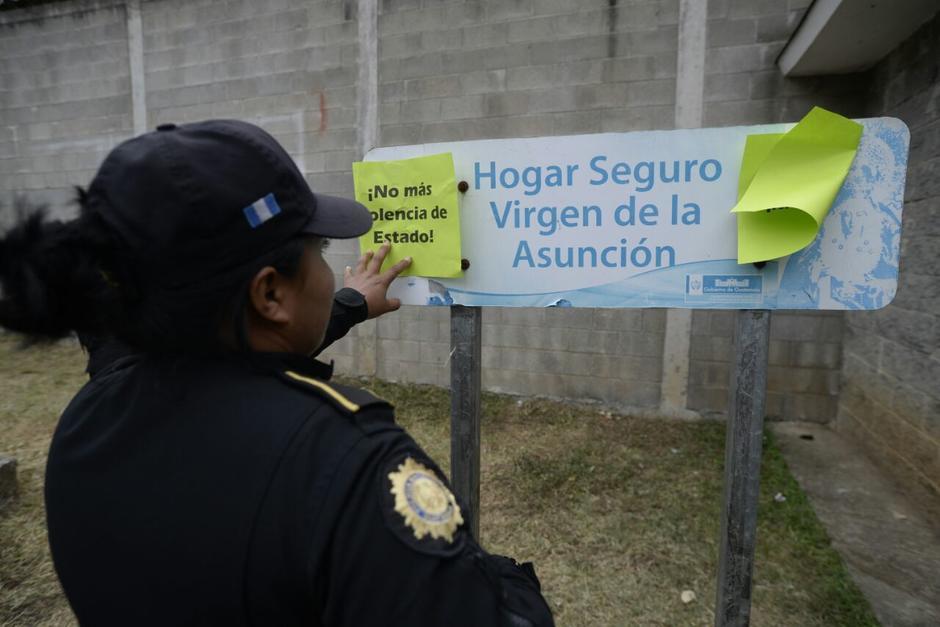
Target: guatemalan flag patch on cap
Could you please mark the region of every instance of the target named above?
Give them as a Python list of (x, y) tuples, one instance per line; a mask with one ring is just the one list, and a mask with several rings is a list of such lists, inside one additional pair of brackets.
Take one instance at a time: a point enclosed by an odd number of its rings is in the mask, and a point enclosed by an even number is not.
[(246, 217), (249, 224), (252, 228), (257, 228), (281, 212), (281, 210), (273, 194), (274, 193), (270, 193), (256, 201), (249, 206), (244, 208), (243, 212)]

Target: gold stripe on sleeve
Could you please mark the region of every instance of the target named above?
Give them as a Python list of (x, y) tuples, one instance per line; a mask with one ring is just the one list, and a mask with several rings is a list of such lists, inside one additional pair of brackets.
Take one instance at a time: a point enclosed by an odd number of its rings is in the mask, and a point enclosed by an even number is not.
[(303, 376), (291, 371), (286, 371), (285, 374), (293, 379), (310, 385), (319, 389), (327, 394), (347, 410), (351, 412), (355, 412), (359, 411), (360, 407), (326, 384), (318, 380)]

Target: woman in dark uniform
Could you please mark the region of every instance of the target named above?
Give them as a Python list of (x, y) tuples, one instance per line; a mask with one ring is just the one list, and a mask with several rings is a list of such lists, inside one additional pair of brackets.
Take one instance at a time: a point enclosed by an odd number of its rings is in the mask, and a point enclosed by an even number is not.
[(169, 125), (121, 144), (109, 154), (86, 192), (80, 192), (80, 217), (64, 224), (29, 215), (0, 240), (0, 326), (34, 337), (62, 337), (76, 331), (90, 350), (90, 380), (65, 410), (52, 440), (46, 478), (47, 518), (53, 561), (70, 603), (82, 625), (398, 625), (419, 626), (552, 625), (552, 619), (531, 566), (484, 552), (466, 529), (466, 508), (454, 497), (438, 467), (395, 422), (390, 404), (365, 392), (328, 383), (332, 368), (310, 357), (358, 322), (398, 307), (386, 298), (387, 285), (405, 265), (379, 272), (387, 248), (346, 274), (347, 287), (334, 294), (333, 276), (322, 255), (327, 238), (354, 238), (371, 228), (369, 212), (353, 201), (313, 193), (285, 151), (264, 131), (247, 123), (217, 120), (179, 126)]

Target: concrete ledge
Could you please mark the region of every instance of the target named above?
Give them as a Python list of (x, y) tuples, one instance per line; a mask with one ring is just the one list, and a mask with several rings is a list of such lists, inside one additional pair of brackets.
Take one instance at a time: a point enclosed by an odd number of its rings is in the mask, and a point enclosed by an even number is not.
[(940, 537), (923, 511), (907, 500), (891, 482), (883, 476), (860, 450), (837, 433), (819, 424), (790, 422), (771, 425), (789, 468), (808, 496), (819, 518), (825, 526), (834, 547), (842, 556), (854, 581), (869, 600), (879, 621), (886, 626), (919, 626), (940, 624), (940, 588), (935, 583), (940, 568)]

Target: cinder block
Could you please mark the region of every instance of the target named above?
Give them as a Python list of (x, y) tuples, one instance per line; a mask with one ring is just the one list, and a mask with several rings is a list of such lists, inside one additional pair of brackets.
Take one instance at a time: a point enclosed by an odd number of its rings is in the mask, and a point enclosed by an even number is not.
[(492, 347), (522, 347), (526, 345), (525, 331), (525, 327), (513, 325), (499, 324), (489, 326), (484, 325), (483, 331), (484, 345)]
[(688, 400), (687, 405), (691, 409), (703, 412), (726, 413), (728, 408), (728, 392), (726, 388), (711, 388), (700, 386), (690, 386), (688, 390)]
[(750, 18), (737, 20), (713, 20), (708, 23), (706, 32), (708, 48), (713, 48), (756, 43), (757, 37), (757, 20)]
[(439, 4), (435, 3), (411, 10), (401, 11), (401, 32), (423, 32), (438, 29), (443, 25), (455, 27), (463, 26), (462, 20), (456, 19), (457, 13), (453, 11), (447, 11)]
[(676, 25), (678, 21), (679, 11), (679, 0), (661, 0), (657, 3), (658, 23), (661, 25)]
[(776, 0), (730, 0), (730, 6), (729, 15), (732, 19), (736, 19), (744, 17), (755, 17), (778, 14), (784, 14), (788, 11), (787, 3)]
[(485, 4), (485, 17), (487, 22), (496, 22), (533, 15), (533, 0), (504, 0), (499, 2), (491, 2)]
[(661, 393), (659, 383), (637, 381), (620, 378), (609, 380), (609, 389), (608, 396), (602, 400), (634, 406), (651, 407), (659, 405)]
[(545, 309), (545, 325), (550, 327), (573, 328), (589, 329), (592, 328), (594, 318), (593, 309), (589, 308), (563, 308), (554, 307)]
[(710, 318), (711, 312), (707, 310), (693, 310), (692, 315), (691, 333), (692, 337), (701, 336), (706, 336), (711, 335), (710, 324)]
[(405, 92), (407, 100), (416, 100), (432, 98), (437, 98), (460, 95), (460, 78), (457, 76), (433, 76), (431, 77), (407, 80), (405, 83)]
[(541, 62), (535, 57), (530, 55), (530, 48), (536, 44), (521, 43), (519, 44), (511, 44), (495, 48), (491, 48), (483, 50), (483, 67), (475, 66), (470, 69), (498, 69), (532, 65)]
[(914, 350), (928, 353), (940, 346), (940, 327), (937, 322), (938, 318), (937, 312), (927, 313), (909, 310), (896, 306), (891, 306), (884, 309), (871, 312), (871, 316), (875, 319), (875, 327), (878, 335)]
[(474, 118), (484, 115), (484, 95), (463, 95), (455, 97), (443, 98), (440, 102), (440, 118), (444, 120), (448, 120)]
[(523, 92), (503, 92), (497, 93), (486, 94), (481, 107), (482, 111), (482, 115), (491, 116), (498, 116), (521, 115), (534, 110), (529, 103), (531, 93)]
[(516, 20), (508, 22), (507, 40), (510, 43), (540, 41), (557, 39), (560, 35), (556, 30), (556, 21), (554, 17), (532, 17), (528, 19)]
[[(441, 53), (437, 53), (441, 66), (441, 71), (445, 74), (458, 74), (486, 69), (490, 68), (487, 60), (492, 48), (481, 48), (477, 49), (467, 49), (459, 51), (446, 51)], [(491, 69), (502, 69), (498, 66)]]
[(937, 381), (940, 381), (940, 361), (917, 351), (912, 351), (906, 347), (889, 340), (883, 340), (881, 357), (879, 370), (892, 375), (919, 390), (929, 394), (937, 394)]
[(697, 369), (701, 370), (702, 383), (707, 387), (720, 389), (721, 388), (728, 389), (730, 381), (730, 377), (731, 365), (726, 362), (709, 361), (696, 364)]
[(796, 394), (787, 395), (784, 401), (784, 418), (788, 420), (802, 420), (823, 423), (829, 422), (836, 416), (836, 398), (828, 395)]
[(674, 107), (670, 105), (656, 105), (654, 106), (636, 106), (627, 108), (621, 107), (606, 109), (602, 110), (601, 127), (602, 132), (621, 132), (672, 128), (674, 124)]
[(462, 39), (464, 50), (482, 49), (504, 45), (508, 43), (509, 23), (488, 23), (486, 24), (472, 24), (464, 27)]
[(420, 342), (420, 361), (424, 364), (441, 367), (448, 361), (450, 349), (449, 343), (439, 342), (427, 342)]
[(437, 98), (423, 99), (403, 101), (400, 105), (400, 118), (403, 123), (424, 122), (431, 122), (441, 119), (441, 100)]
[(690, 349), (690, 359), (697, 360), (731, 362), (732, 358), (732, 352), (731, 343), (725, 338), (703, 335), (696, 335), (691, 338)]
[(751, 73), (738, 73), (736, 74), (712, 74), (707, 76), (705, 82), (705, 101), (712, 102), (718, 101), (743, 100), (749, 98), (751, 87)]
[(784, 90), (784, 82), (791, 79), (784, 78), (776, 69), (750, 73), (751, 84), (748, 97), (752, 99), (767, 99), (779, 96)]
[[(560, 63), (589, 59), (600, 59), (606, 57), (608, 50), (608, 37), (604, 35), (593, 35), (550, 41), (533, 42), (527, 45), (528, 54), (525, 58), (525, 62), (530, 59), (533, 65)], [(523, 62), (513, 65), (524, 65), (527, 63)]]
[[(902, 248), (904, 259), (920, 273), (940, 278), (940, 255), (936, 255), (936, 251), (940, 249), (940, 237), (915, 237), (911, 236), (902, 241)], [(931, 194), (932, 197), (940, 197), (940, 184), (938, 184), (936, 192)], [(937, 162), (938, 177), (940, 175), (940, 158)]]
[(794, 363), (794, 359), (792, 356), (796, 348), (807, 344), (802, 344), (781, 340), (771, 340), (769, 344), (768, 359), (768, 364), (776, 366), (788, 366)]
[[(553, 17), (549, 37), (553, 32), (557, 37), (564, 38), (607, 33), (621, 30), (650, 28), (656, 26), (656, 17), (654, 12), (651, 17), (649, 10), (644, 10), (644, 5), (633, 6), (630, 11), (618, 11), (614, 15), (608, 7), (599, 10), (594, 10), (584, 7), (578, 11)], [(625, 13), (629, 16), (626, 20), (619, 17)], [(611, 26), (611, 19), (616, 20)]]
[(761, 70), (769, 68), (763, 62), (763, 45), (748, 45), (728, 46), (710, 49), (705, 62), (706, 75), (713, 74), (726, 74)]
[[(528, 110), (534, 112), (545, 112), (568, 111), (577, 109), (575, 92), (569, 89), (559, 88), (532, 92), (525, 94), (528, 105)], [(492, 96), (503, 96), (509, 94), (495, 94)], [(594, 89), (593, 87), (585, 88), (580, 89)], [(517, 93), (516, 96), (523, 95)]]
[(382, 144), (388, 146), (407, 145), (420, 143), (421, 139), (422, 128), (420, 124), (396, 124), (392, 125), (382, 125), (381, 132)]
[(432, 122), (426, 123), (421, 126), (420, 139), (420, 143), (428, 143), (460, 140), (468, 138), (467, 125), (474, 121), (444, 121), (442, 122)]
[(666, 319), (666, 309), (642, 309), (643, 329), (644, 331), (657, 332), (661, 334), (665, 331)]
[(787, 41), (792, 34), (796, 24), (792, 19), (795, 14), (789, 13), (787, 14), (778, 14), (761, 16), (757, 20), (757, 42), (761, 43)]
[(661, 335), (648, 333), (623, 331), (619, 333), (618, 346), (617, 352), (620, 354), (648, 358), (651, 364), (656, 359), (661, 360), (663, 352), (663, 339)]
[(618, 333), (613, 331), (602, 331), (586, 328), (566, 328), (555, 331), (566, 339), (565, 347), (568, 350), (578, 352), (586, 352), (604, 354), (618, 354), (620, 349)]
[(561, 386), (554, 391), (552, 395), (557, 395), (566, 398), (600, 400), (609, 398), (610, 394), (610, 380), (588, 376), (569, 376), (571, 375), (560, 378)]
[(617, 46), (618, 56), (652, 56), (662, 54), (676, 54), (677, 26), (664, 26), (654, 30), (649, 30), (630, 32), (620, 35), (617, 40)]
[(601, 115), (596, 111), (571, 111), (555, 113), (552, 117), (552, 135), (585, 134), (600, 132), (601, 128)]
[(785, 395), (768, 391), (765, 400), (765, 415), (768, 420), (782, 420), (786, 419), (785, 413)]
[(637, 331), (643, 329), (643, 310), (637, 309), (626, 309), (598, 308), (593, 310), (593, 328), (601, 330), (620, 331)]
[[(940, 208), (932, 197), (905, 203), (903, 217), (903, 228), (905, 232), (911, 234), (915, 237), (935, 237), (940, 236)], [(911, 138), (912, 152), (923, 156), (923, 160), (936, 159), (940, 154), (940, 123), (931, 124), (935, 129), (922, 131), (918, 129), (917, 135)], [(925, 145), (929, 141), (938, 145), (929, 150), (930, 146)], [(916, 265), (918, 260), (913, 260)]]
[(397, 374), (392, 380), (408, 383), (429, 383), (422, 375), (427, 373), (421, 373), (421, 364), (417, 362), (403, 361), (399, 361), (397, 368)]
[(601, 61), (602, 67), (601, 74), (605, 82), (627, 82), (648, 80), (661, 77), (656, 75), (656, 58), (652, 56), (631, 56), (612, 59), (605, 59)]
[(914, 311), (929, 312), (940, 310), (940, 282), (934, 277), (924, 274), (917, 273), (912, 269), (906, 266), (905, 271), (899, 274), (899, 282), (898, 291), (894, 304)]
[(788, 0), (788, 8), (790, 12), (794, 12), (808, 8), (812, 4), (813, 0)]
[(380, 38), (379, 43), (379, 55), (380, 59), (411, 57), (417, 52), (425, 50), (421, 46), (422, 38), (422, 34), (418, 32), (391, 36), (385, 36)]
[(507, 72), (504, 68), (494, 70), (482, 70), (465, 73), (460, 77), (461, 83), (461, 91), (463, 95), (486, 94), (503, 91), (506, 89), (506, 78)]
[(762, 124), (774, 121), (777, 110), (776, 100), (753, 100), (751, 101), (717, 102), (706, 104), (704, 114), (706, 126), (726, 126), (748, 124)]
[(569, 0), (532, 0), (532, 10), (534, 15), (549, 15), (569, 13), (577, 9), (577, 6), (572, 4)]
[(674, 81), (667, 79), (643, 81), (638, 81), (627, 83), (626, 96), (625, 102), (629, 106), (662, 105), (675, 103), (675, 85)]
[(506, 89), (513, 90), (544, 89), (553, 87), (557, 84), (558, 78), (556, 66), (552, 65), (537, 65), (533, 66), (508, 68), (503, 71), (506, 73)]

